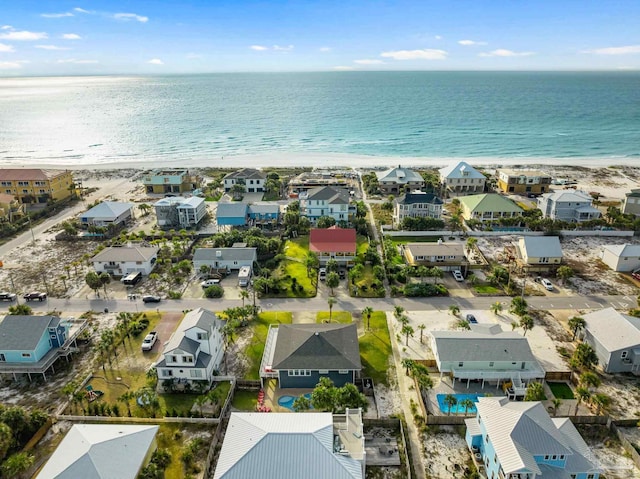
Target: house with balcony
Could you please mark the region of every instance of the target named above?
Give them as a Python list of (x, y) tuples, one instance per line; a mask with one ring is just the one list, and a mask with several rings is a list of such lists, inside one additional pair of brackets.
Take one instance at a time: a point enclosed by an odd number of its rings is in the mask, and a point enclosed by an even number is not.
[(504, 397), (479, 397), (476, 406), (477, 411), (476, 418), (465, 419), (467, 445), (475, 453), (481, 456), (485, 477), (497, 479), (542, 479), (546, 478), (579, 479), (599, 479), (600, 471), (594, 462), (595, 457), (569, 418), (551, 418), (541, 402), (513, 402)]
[(249, 204), (247, 210), (249, 226), (271, 225), (279, 223), (281, 217), (280, 206), (277, 202), (269, 203), (257, 203)]
[(25, 204), (45, 204), (49, 202), (61, 201), (69, 198), (73, 195), (74, 186), (73, 175), (71, 171), (65, 170), (59, 170), (28, 168), (20, 168), (16, 169), (6, 168), (0, 169), (0, 193), (13, 195), (18, 202)]
[(526, 337), (512, 331), (504, 331), (498, 324), (470, 324), (470, 330), (436, 331), (431, 332), (431, 345), (440, 375), (450, 376), (454, 385), (457, 380), (468, 385), (472, 381), (481, 381), (483, 389), (486, 384), (494, 384), (498, 387), (510, 382), (507, 394), (513, 397), (523, 397), (528, 383), (544, 379), (545, 373), (542, 367), (533, 354)]
[(356, 230), (351, 228), (340, 228), (335, 225), (326, 229), (310, 229), (309, 250), (317, 255), (319, 260), (320, 265), (325, 265), (330, 260), (335, 260), (339, 266), (347, 267), (353, 265), (357, 254), (357, 241)]
[(504, 218), (516, 218), (522, 216), (523, 210), (516, 203), (501, 195), (497, 194), (481, 194), (461, 197), (459, 199), (462, 210), (462, 215), (465, 220), (474, 220), (486, 223), (494, 223)]
[(380, 191), (384, 194), (400, 194), (406, 191), (420, 190), (425, 184), (423, 177), (418, 173), (413, 170), (399, 166), (380, 172), (376, 172)]
[(636, 375), (640, 375), (640, 319), (617, 311), (613, 308), (605, 308), (582, 316), (586, 324), (581, 333), (584, 341), (592, 346), (598, 357), (600, 367), (607, 373), (619, 373), (630, 372)]
[(166, 228), (172, 228), (187, 229), (197, 227), (207, 214), (207, 208), (204, 198), (193, 196), (189, 197), (171, 197), (163, 198), (154, 204), (154, 208), (156, 215), (158, 227)]
[(630, 192), (626, 193), (623, 202), (621, 209), (622, 213), (627, 214), (631, 214), (636, 216), (640, 216), (640, 189), (632, 189)]
[(421, 192), (414, 193), (405, 193), (394, 200), (393, 225), (400, 226), (405, 218), (409, 217), (418, 218), (422, 218), (426, 217), (440, 219), (442, 215), (443, 201), (434, 194)]
[(307, 217), (313, 225), (321, 216), (328, 216), (333, 218), (338, 222), (348, 222), (350, 218), (355, 212), (355, 207), (350, 206), (350, 193), (345, 189), (326, 186), (312, 189), (305, 195), (300, 195), (300, 207), (301, 215)]
[(13, 194), (0, 193), (0, 221), (12, 222), (16, 219), (25, 215), (26, 213), (26, 205), (19, 202)]
[(187, 313), (163, 349), (162, 358), (155, 366), (160, 384), (166, 380), (182, 383), (204, 381), (211, 383), (215, 373), (221, 368), (225, 351), (222, 330), (226, 322), (219, 319), (215, 313), (202, 308), (198, 308)]
[(538, 207), (542, 212), (544, 218), (550, 218), (554, 220), (559, 220), (577, 223), (600, 218), (601, 212), (596, 208), (592, 206), (593, 199), (590, 195), (583, 191), (561, 190), (543, 194), (537, 199)]
[(194, 269), (199, 272), (203, 265), (213, 269), (225, 269), (228, 271), (237, 271), (244, 267), (248, 267), (253, 268), (254, 263), (257, 262), (257, 249), (254, 247), (249, 247), (243, 246), (238, 246), (219, 248), (195, 248), (193, 258)]
[(556, 268), (561, 265), (563, 257), (562, 247), (558, 236), (524, 236), (518, 240), (516, 244), (517, 262), (527, 271), (546, 271)]
[(148, 247), (132, 245), (128, 246), (108, 247), (96, 254), (91, 260), (94, 270), (98, 273), (106, 272), (114, 276), (125, 276), (131, 273), (141, 272), (145, 277), (150, 274), (155, 266), (159, 250), (159, 247)]
[(640, 245), (627, 243), (620, 245), (603, 245), (601, 253), (601, 260), (614, 271), (619, 272), (634, 272), (640, 268)]
[(498, 181), (498, 188), (505, 193), (523, 195), (538, 195), (549, 192), (552, 181), (552, 177), (544, 172), (537, 170), (501, 169), (495, 170)]
[(175, 169), (156, 169), (144, 175), (142, 179), (146, 192), (153, 194), (172, 194), (179, 195), (191, 192), (199, 188), (202, 182), (202, 178), (186, 169), (177, 168)]
[(462, 161), (439, 170), (440, 182), (445, 189), (450, 192), (456, 194), (461, 194), (480, 193), (484, 192), (486, 181), (486, 176), (464, 161)]
[(236, 202), (229, 202), (225, 203), (218, 203), (216, 211), (216, 221), (219, 226), (246, 226), (248, 219), (248, 206), (246, 203)]
[(265, 185), (267, 178), (267, 174), (260, 170), (249, 168), (244, 168), (228, 174), (223, 178), (224, 188), (225, 192), (229, 193), (235, 184), (243, 185), (245, 193), (252, 193), (265, 192)]
[(232, 412), (225, 434), (213, 479), (244, 479), (251, 478), (274, 479), (296, 479), (312, 477), (316, 479), (364, 479), (366, 464), (362, 412), (358, 409), (347, 409), (344, 414), (333, 414), (329, 412), (307, 412), (303, 414), (279, 413), (254, 413)]
[(260, 368), (261, 381), (270, 378), (278, 378), (279, 388), (314, 388), (322, 376), (331, 379), (336, 386), (340, 387), (347, 383), (354, 383), (362, 368), (358, 340), (357, 328), (355, 323), (344, 324), (325, 323), (321, 324), (282, 324), (275, 327), (271, 325), (269, 329)]
[(444, 271), (462, 270), (466, 270), (469, 263), (466, 257), (465, 250), (463, 243), (455, 242), (444, 242), (440, 240), (435, 243), (408, 243), (401, 246), (401, 251), (408, 265), (415, 266), (419, 266), (438, 267)]
[(102, 227), (117, 226), (123, 225), (130, 221), (133, 217), (133, 209), (135, 205), (131, 203), (105, 201), (84, 212), (79, 216), (81, 226), (87, 228), (90, 226)]

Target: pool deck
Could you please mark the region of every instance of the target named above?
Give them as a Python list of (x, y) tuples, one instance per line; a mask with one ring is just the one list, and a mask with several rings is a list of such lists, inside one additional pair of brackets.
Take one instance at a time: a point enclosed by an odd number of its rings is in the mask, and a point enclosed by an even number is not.
[(278, 399), (283, 396), (292, 396), (296, 398), (305, 394), (311, 393), (313, 389), (294, 388), (284, 389), (277, 387), (277, 381), (273, 379), (265, 381), (265, 398), (264, 402), (265, 406), (270, 407), (273, 412), (294, 412), (290, 409), (278, 404)]
[[(429, 403), (428, 407), (431, 413), (437, 415), (447, 415), (447, 413), (441, 411), (437, 399), (437, 394), (473, 394), (486, 396), (491, 395), (497, 397), (505, 396), (503, 390), (487, 384), (484, 389), (479, 381), (478, 383), (470, 382), (468, 389), (466, 381), (460, 382), (456, 381), (454, 388), (450, 379), (446, 378), (441, 379), (434, 375), (430, 375), (434, 382), (434, 387), (428, 392), (428, 399)], [(475, 412), (473, 413), (469, 412), (468, 417), (475, 416)], [(464, 415), (462, 412), (457, 415)]]

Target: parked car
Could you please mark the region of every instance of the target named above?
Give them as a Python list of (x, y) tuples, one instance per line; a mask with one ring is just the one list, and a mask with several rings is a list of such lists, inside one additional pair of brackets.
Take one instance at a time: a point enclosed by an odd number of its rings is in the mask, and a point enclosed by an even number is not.
[(474, 315), (472, 314), (467, 314), (466, 316), (466, 320), (471, 324), (477, 324), (478, 322)]
[(26, 294), (22, 297), (27, 301), (35, 301), (35, 300), (39, 301), (43, 301), (47, 299), (47, 295), (46, 293), (38, 292), (31, 292)]
[(319, 278), (322, 282), (323, 281), (326, 279), (326, 275), (327, 273), (326, 268), (320, 268), (319, 271)]
[(142, 299), (143, 303), (158, 303), (162, 300), (161, 299), (159, 296), (149, 295), (145, 295), (147, 296), (143, 296)]
[(210, 279), (206, 280), (201, 283), (201, 287), (206, 289), (207, 288), (211, 286), (216, 285), (220, 283), (220, 279)]
[(143, 340), (141, 347), (142, 351), (150, 351), (153, 347), (158, 339), (158, 335), (156, 331), (151, 331), (151, 332), (147, 334)]
[(17, 297), (15, 293), (4, 292), (0, 292), (0, 301), (11, 301), (9, 302), (15, 301)]
[(463, 282), (464, 280), (464, 278), (460, 270), (455, 270), (451, 272), (455, 280), (459, 282)]
[(542, 278), (540, 281), (547, 291), (553, 291), (554, 287), (552, 283), (547, 279), (546, 278)]

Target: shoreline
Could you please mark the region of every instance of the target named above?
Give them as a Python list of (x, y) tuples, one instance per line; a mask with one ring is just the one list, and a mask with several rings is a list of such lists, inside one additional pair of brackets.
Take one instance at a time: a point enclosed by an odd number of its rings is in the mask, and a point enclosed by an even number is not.
[(441, 168), (464, 160), (471, 165), (488, 168), (525, 166), (530, 167), (542, 166), (557, 167), (581, 167), (593, 169), (615, 166), (640, 167), (640, 158), (623, 157), (597, 158), (582, 157), (566, 158), (528, 157), (499, 158), (495, 157), (417, 157), (381, 156), (337, 153), (301, 153), (273, 152), (256, 155), (236, 155), (207, 159), (143, 160), (123, 161), (119, 162), (112, 159), (106, 159), (102, 162), (92, 162), (84, 164), (80, 162), (54, 162), (15, 160), (0, 160), (5, 168), (33, 168), (83, 170), (123, 170), (127, 169), (146, 170), (161, 168), (234, 168), (251, 167), (256, 168), (275, 167), (355, 168), (360, 169), (384, 168), (400, 165), (408, 167)]

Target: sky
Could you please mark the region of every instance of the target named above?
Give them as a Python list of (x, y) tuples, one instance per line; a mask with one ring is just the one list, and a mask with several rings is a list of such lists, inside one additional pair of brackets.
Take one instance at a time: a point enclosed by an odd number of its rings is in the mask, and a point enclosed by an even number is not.
[(276, 0), (254, 1), (234, 0), (130, 1), (114, 0), (106, 1), (0, 0), (0, 76), (104, 74), (152, 74), (234, 72), (417, 70), (640, 70), (640, 0), (429, 0), (395, 1), (359, 0)]

